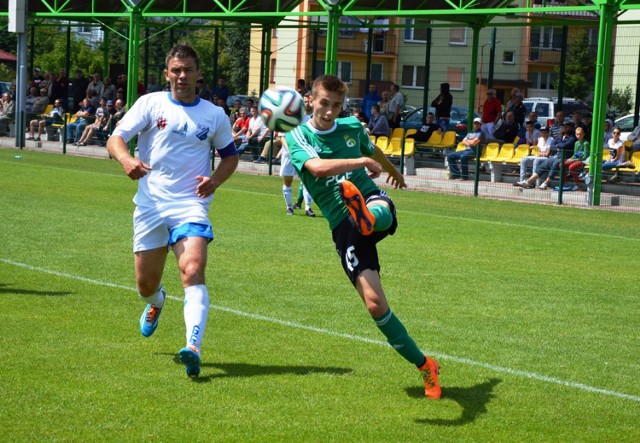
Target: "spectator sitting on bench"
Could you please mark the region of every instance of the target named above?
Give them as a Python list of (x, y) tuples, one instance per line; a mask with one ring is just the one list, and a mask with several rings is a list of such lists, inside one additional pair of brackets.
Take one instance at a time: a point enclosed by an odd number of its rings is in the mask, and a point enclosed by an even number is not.
[(251, 112), (252, 116), (250, 120), (246, 138), (244, 142), (237, 148), (238, 155), (242, 154), (250, 144), (257, 146), (262, 148), (266, 142), (271, 131), (264, 123), (258, 113), (258, 108), (255, 106), (251, 106)]
[(509, 143), (513, 143), (518, 135), (519, 129), (519, 124), (515, 120), (515, 116), (513, 111), (508, 111), (505, 115), (505, 119), (499, 127), (495, 131), (492, 136), (486, 142), (496, 142), (500, 144)]
[[(612, 137), (608, 142), (606, 147), (609, 151), (609, 158), (602, 163), (602, 171), (607, 171), (612, 169), (627, 168), (635, 168), (634, 162), (626, 161), (626, 150), (624, 145), (620, 138), (621, 128), (617, 126), (612, 130)], [(615, 174), (606, 182), (613, 183), (619, 180), (618, 169)]]
[(247, 108), (241, 106), (238, 111), (239, 115), (234, 122), (232, 128), (232, 135), (236, 144), (240, 144), (240, 143), (245, 141), (249, 125), (251, 118), (247, 113)]
[(84, 130), (81, 137), (74, 145), (81, 146), (86, 146), (88, 141), (92, 138), (94, 132), (100, 131), (104, 131), (107, 126), (108, 122), (110, 118), (110, 114), (108, 109), (107, 102), (104, 97), (100, 99), (100, 105), (96, 111), (95, 116), (95, 121), (91, 124), (87, 125)]
[[(465, 137), (461, 142), (465, 146), (464, 150), (452, 152), (447, 155), (447, 160), (450, 172), (449, 178), (451, 179), (468, 180), (469, 176), (468, 162), (470, 158), (474, 158), (476, 154), (476, 146), (483, 143), (485, 136), (481, 129), (482, 125), (482, 120), (479, 118), (475, 118), (473, 122), (473, 129)], [(460, 170), (456, 163), (459, 159), (460, 163)]]
[[(30, 132), (25, 139), (32, 139), (35, 141), (39, 141), (43, 133), (44, 128), (54, 123), (62, 123), (63, 121), (65, 111), (64, 110), (61, 105), (61, 101), (58, 99), (54, 101), (54, 106), (48, 115), (44, 114), (41, 115), (42, 119), (37, 119), (31, 120), (29, 127)], [(36, 125), (38, 128), (37, 136), (34, 136)]]
[(389, 137), (390, 133), (389, 125), (387, 119), (382, 115), (380, 111), (380, 107), (377, 103), (371, 106), (371, 117), (366, 127), (367, 132), (371, 135), (377, 136), (382, 136)]
[(0, 102), (0, 134), (9, 133), (9, 122), (14, 119), (15, 115), (15, 103), (8, 92), (4, 92), (2, 96), (2, 100)]
[(421, 126), (419, 130), (414, 134), (408, 136), (405, 138), (413, 138), (417, 142), (421, 143), (429, 140), (434, 131), (436, 131), (442, 135), (442, 130), (441, 126), (434, 122), (434, 116), (433, 112), (428, 112), (427, 115), (425, 124)]
[(76, 118), (75, 122), (69, 123), (67, 126), (66, 132), (67, 142), (72, 143), (74, 142), (75, 138), (79, 139), (83, 132), (85, 127), (90, 123), (89, 119), (93, 116), (94, 110), (89, 103), (89, 99), (85, 97), (82, 101), (79, 110), (75, 113)]

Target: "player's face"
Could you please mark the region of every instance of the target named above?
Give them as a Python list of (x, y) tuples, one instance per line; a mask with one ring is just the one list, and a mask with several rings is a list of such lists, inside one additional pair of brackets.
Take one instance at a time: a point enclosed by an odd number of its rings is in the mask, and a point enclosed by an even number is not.
[(164, 72), (167, 82), (169, 82), (171, 89), (172, 98), (177, 101), (185, 103), (191, 103), (195, 101), (196, 97), (196, 88), (197, 80), (202, 76), (200, 71), (196, 66), (194, 58), (174, 58), (170, 59), (167, 67)]
[(335, 120), (339, 115), (341, 111), (344, 97), (341, 93), (327, 91), (322, 87), (318, 87), (311, 99), (311, 103), (313, 107), (313, 112), (312, 123), (314, 127), (320, 130), (327, 130), (332, 128)]

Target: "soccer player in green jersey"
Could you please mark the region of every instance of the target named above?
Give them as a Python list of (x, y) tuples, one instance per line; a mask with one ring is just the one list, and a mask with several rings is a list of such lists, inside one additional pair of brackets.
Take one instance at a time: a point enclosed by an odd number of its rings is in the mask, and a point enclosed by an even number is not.
[(396, 231), (397, 223), (394, 204), (384, 191), (380, 190), (372, 179), (378, 177), (384, 169), (389, 175), (387, 181), (397, 188), (406, 188), (404, 177), (389, 161), (381, 150), (371, 142), (360, 121), (354, 117), (338, 118), (346, 93), (346, 86), (338, 77), (331, 75), (322, 75), (313, 82), (311, 101), (313, 112), (311, 119), (287, 134), (286, 139), (292, 162), (305, 186), (328, 220), (332, 233), (334, 242), (345, 272), (361, 297), (372, 318), (391, 346), (404, 358), (415, 365), (421, 373), (425, 384), (425, 394), (428, 398), (437, 399), (442, 395), (438, 380), (439, 364), (434, 360), (424, 355), (410, 336), (402, 323), (389, 308), (381, 283), (379, 274), (380, 268), (376, 244)]

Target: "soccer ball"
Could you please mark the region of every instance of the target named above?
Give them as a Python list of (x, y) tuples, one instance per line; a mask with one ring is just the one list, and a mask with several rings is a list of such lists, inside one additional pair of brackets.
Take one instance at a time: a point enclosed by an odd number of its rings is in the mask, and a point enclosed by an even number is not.
[(302, 121), (305, 115), (305, 108), (303, 100), (299, 93), (293, 89), (280, 87), (275, 89), (269, 89), (264, 92), (260, 98), (259, 103), (259, 113), (266, 126), (273, 131), (289, 132), (299, 125)]

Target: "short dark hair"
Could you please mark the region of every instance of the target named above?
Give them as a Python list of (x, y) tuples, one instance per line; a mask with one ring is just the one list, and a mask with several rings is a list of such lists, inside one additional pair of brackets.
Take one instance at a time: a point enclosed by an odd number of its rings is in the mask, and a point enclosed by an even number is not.
[(347, 93), (347, 88), (346, 84), (335, 75), (326, 75), (326, 74), (318, 77), (314, 80), (312, 88), (312, 94), (315, 96), (317, 88), (321, 87), (328, 91), (342, 94), (343, 96)]
[(167, 67), (170, 60), (174, 58), (178, 58), (182, 59), (193, 58), (196, 65), (196, 69), (200, 69), (200, 63), (199, 58), (195, 50), (191, 46), (184, 44), (179, 44), (175, 46), (167, 53), (165, 63)]

